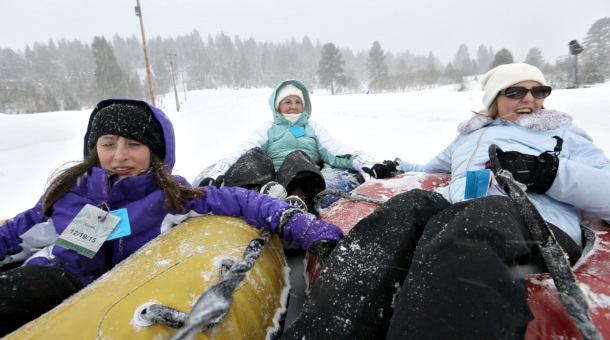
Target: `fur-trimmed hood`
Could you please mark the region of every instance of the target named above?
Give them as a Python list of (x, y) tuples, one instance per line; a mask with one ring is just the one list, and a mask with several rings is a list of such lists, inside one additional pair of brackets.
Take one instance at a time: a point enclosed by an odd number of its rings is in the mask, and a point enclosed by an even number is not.
[[(543, 109), (534, 113), (522, 116), (516, 121), (516, 125), (535, 130), (553, 130), (565, 126), (572, 125), (573, 118), (569, 114), (554, 110)], [(479, 129), (490, 125), (494, 119), (485, 115), (484, 112), (477, 112), (469, 119), (459, 124), (457, 129), (460, 134), (468, 134)]]

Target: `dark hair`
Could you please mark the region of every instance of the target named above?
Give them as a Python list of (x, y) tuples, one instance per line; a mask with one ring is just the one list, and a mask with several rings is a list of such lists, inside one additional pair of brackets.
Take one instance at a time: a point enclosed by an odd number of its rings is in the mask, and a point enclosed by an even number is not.
[[(69, 192), (81, 177), (90, 171), (93, 167), (98, 166), (99, 162), (95, 147), (86, 158), (81, 162), (73, 166), (59, 172), (57, 176), (51, 179), (42, 202), (42, 208), (43, 212), (46, 217), (51, 217), (53, 205), (62, 197)], [(155, 176), (155, 180), (159, 187), (163, 192), (165, 197), (163, 209), (168, 209), (172, 207), (176, 210), (181, 212), (184, 208), (185, 201), (205, 195), (205, 191), (200, 188), (194, 188), (182, 184), (176, 181), (167, 169), (161, 158), (156, 155), (151, 153), (151, 167)]]

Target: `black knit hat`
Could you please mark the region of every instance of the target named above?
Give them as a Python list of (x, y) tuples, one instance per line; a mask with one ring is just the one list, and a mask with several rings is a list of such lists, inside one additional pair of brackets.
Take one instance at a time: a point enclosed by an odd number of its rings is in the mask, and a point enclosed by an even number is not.
[(90, 130), (88, 140), (88, 148), (90, 152), (96, 145), (98, 138), (104, 135), (117, 135), (137, 141), (149, 147), (152, 153), (164, 160), (165, 154), (165, 146), (162, 128), (160, 124), (149, 109), (144, 107), (128, 103), (114, 103), (103, 108), (96, 113), (93, 119)]

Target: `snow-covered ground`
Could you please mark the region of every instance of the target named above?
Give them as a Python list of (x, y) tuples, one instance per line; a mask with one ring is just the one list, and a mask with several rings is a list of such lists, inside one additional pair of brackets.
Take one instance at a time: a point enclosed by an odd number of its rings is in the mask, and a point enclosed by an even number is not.
[[(472, 111), (481, 109), (482, 90), (478, 84), (473, 83), (467, 91), (458, 92), (455, 86), (444, 86), (422, 91), (401, 93), (329, 95), (326, 90), (316, 89), (312, 95), (313, 119), (324, 124), (333, 135), (348, 145), (364, 150), (379, 160), (400, 158), (414, 162), (424, 163), (438, 153), (455, 137), (458, 123), (469, 118)], [(67, 162), (76, 161), (82, 159), (83, 137), (90, 109), (74, 111), (16, 115), (0, 114), (0, 219), (10, 217), (33, 206), (42, 193), (50, 175)], [(234, 90), (226, 89), (179, 92), (182, 107), (177, 113), (173, 95), (157, 99), (157, 105), (165, 111), (173, 121), (177, 137), (177, 158), (175, 172), (192, 181), (203, 168), (213, 163), (222, 155), (232, 150), (258, 126), (272, 117), (267, 102), (271, 88)], [(555, 90), (546, 102), (546, 107), (570, 113), (574, 116), (574, 124), (588, 131), (597, 145), (610, 154), (610, 83), (586, 89)]]

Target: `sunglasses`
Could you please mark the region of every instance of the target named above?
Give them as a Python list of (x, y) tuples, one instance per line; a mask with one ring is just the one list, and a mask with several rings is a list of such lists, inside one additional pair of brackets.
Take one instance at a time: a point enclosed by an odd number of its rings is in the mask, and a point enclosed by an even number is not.
[(516, 87), (510, 87), (499, 92), (498, 94), (503, 95), (509, 98), (516, 99), (521, 99), (525, 97), (529, 91), (534, 98), (540, 99), (548, 97), (551, 93), (552, 89), (550, 86), (535, 86), (530, 89), (523, 87), (518, 86)]

